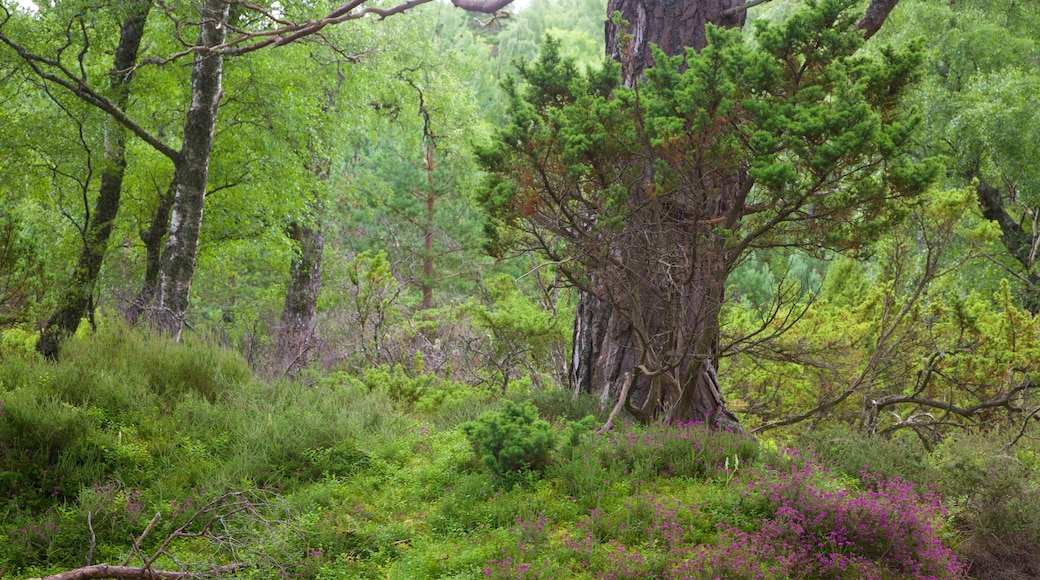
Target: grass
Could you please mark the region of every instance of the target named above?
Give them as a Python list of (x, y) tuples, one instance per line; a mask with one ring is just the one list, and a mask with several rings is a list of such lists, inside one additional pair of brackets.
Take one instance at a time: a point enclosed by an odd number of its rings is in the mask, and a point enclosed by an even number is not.
[[(70, 341), (59, 364), (7, 355), (0, 365), (0, 529), (8, 541), (0, 544), (0, 561), (14, 577), (52, 573), (94, 562), (120, 563), (134, 550), (132, 543), (159, 514), (139, 551), (149, 555), (179, 531), (210, 534), (211, 542), (181, 534), (154, 564), (159, 569), (200, 568), (243, 560), (254, 565), (238, 577), (281, 578), (953, 578), (984, 547), (982, 534), (1007, 533), (1029, 509), (1031, 467), (1006, 476), (998, 493), (980, 498), (967, 478), (989, 476), (989, 462), (952, 468), (973, 443), (951, 442), (924, 460), (903, 448), (870, 447), (844, 431), (816, 442), (828, 460), (692, 425), (625, 425), (598, 435), (576, 421), (599, 410), (595, 402), (556, 391), (508, 394), (514, 400), (530, 400), (554, 429), (556, 444), (542, 470), (492, 475), (458, 426), (501, 406), (495, 395), (478, 389), (423, 378), (421, 384), (440, 401), (394, 395), (407, 381), (395, 375), (387, 387), (339, 374), (311, 375), (298, 382), (257, 380), (237, 355), (202, 344), (173, 344), (113, 324), (92, 337)], [(981, 517), (986, 505), (1000, 506), (998, 521)], [(921, 481), (899, 480), (899, 470), (910, 466)], [(859, 461), (880, 466), (884, 477), (863, 471)], [(927, 491), (943, 485), (955, 498)], [(956, 560), (949, 547), (960, 547), (965, 563)]]

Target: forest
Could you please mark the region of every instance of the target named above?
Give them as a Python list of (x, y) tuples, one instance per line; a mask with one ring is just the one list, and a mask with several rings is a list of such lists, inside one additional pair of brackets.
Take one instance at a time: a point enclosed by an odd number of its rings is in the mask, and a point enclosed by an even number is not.
[(1040, 105), (1040, 4), (1013, 0), (350, 0), (0, 0), (0, 579), (459, 579), (1040, 579)]

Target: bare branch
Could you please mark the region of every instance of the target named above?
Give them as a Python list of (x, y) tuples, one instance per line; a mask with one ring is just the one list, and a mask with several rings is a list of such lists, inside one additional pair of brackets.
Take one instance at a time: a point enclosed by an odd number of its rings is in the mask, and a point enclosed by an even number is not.
[(963, 407), (947, 402), (921, 398), (916, 395), (905, 396), (893, 395), (872, 402), (872, 406), (880, 410), (886, 407), (901, 404), (912, 404), (944, 410), (968, 419), (983, 410), (991, 408), (1008, 406), (1017, 394), (1035, 386), (1031, 380), (1026, 380), (1003, 394), (967, 407)]
[(1022, 426), (1018, 433), (1013, 440), (1004, 445), (1003, 448), (1006, 452), (1014, 445), (1023, 437), (1027, 429), (1029, 420), (1037, 416), (1040, 411), (1040, 405), (1031, 411), (1025, 418), (1022, 423)]
[(473, 12), (478, 12), (488, 14), (493, 14), (501, 10), (513, 2), (513, 0), (452, 0), (452, 4), (458, 8)]
[[(193, 573), (185, 572), (159, 571), (144, 567), (117, 566), (105, 564), (86, 566), (57, 574), (28, 580), (101, 580), (105, 579), (120, 580), (189, 580), (199, 577)], [(249, 566), (242, 564), (234, 564), (229, 566), (213, 567), (212, 572), (217, 575), (230, 573)]]

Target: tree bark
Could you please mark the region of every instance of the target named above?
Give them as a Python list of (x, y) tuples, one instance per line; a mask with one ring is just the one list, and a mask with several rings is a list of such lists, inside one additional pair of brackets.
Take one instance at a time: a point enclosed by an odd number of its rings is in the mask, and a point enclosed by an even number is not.
[[(725, 408), (716, 375), (719, 326), (718, 318), (728, 269), (721, 240), (712, 240), (710, 250), (692, 253), (708, 258), (693, 259), (686, 283), (681, 288), (640, 290), (632, 305), (640, 312), (624, 313), (591, 292), (580, 292), (575, 325), (571, 373), (572, 391), (594, 393), (605, 406), (617, 401), (628, 379), (632, 381), (625, 406), (640, 418), (663, 417), (671, 421), (701, 421), (715, 427), (739, 429), (737, 418)], [(688, 46), (700, 51), (706, 44), (706, 23), (735, 28), (743, 25), (745, 13), (724, 14), (727, 10), (743, 4), (743, 0), (609, 0), (605, 34), (607, 53), (622, 64), (623, 83), (634, 87), (652, 62), (651, 44), (658, 46), (668, 55), (680, 54)], [(637, 274), (630, 282), (637, 287), (641, 281), (657, 279), (659, 273), (639, 269), (656, 266), (656, 260), (640, 259), (638, 243), (621, 260)], [(743, 175), (730, 176), (731, 187), (723, 190), (708, 221), (722, 217), (741, 196)], [(703, 230), (702, 226), (677, 217), (676, 228)], [(628, 25), (621, 29), (608, 17), (617, 11)], [(677, 320), (665, 311), (679, 305), (684, 320)], [(654, 368), (646, 368), (649, 351), (656, 351)], [(641, 204), (641, 191), (631, 197), (631, 204)], [(660, 361), (662, 353), (670, 353), (674, 361)], [(679, 237), (685, 239), (702, 232), (688, 231)], [(663, 299), (658, 291), (672, 294)], [(654, 245), (669, 243), (662, 239)]]
[(171, 181), (167, 190), (160, 196), (158, 205), (153, 215), (148, 229), (139, 231), (139, 236), (145, 247), (146, 257), (144, 281), (141, 289), (128, 307), (126, 317), (128, 322), (132, 325), (136, 325), (139, 321), (141, 316), (149, 306), (157, 293), (161, 262), (161, 255), (165, 236), (170, 224), (170, 218), (174, 197), (176, 193), (176, 183)]
[[(744, 4), (744, 0), (608, 0), (607, 19), (605, 26), (606, 53), (622, 64), (623, 83), (631, 88), (641, 76), (644, 70), (653, 64), (651, 44), (656, 45), (669, 56), (680, 54), (688, 47), (700, 51), (706, 44), (706, 23), (728, 28), (743, 26), (746, 14), (742, 11), (726, 15), (726, 11)], [(620, 12), (621, 19), (630, 23), (623, 29), (619, 29), (613, 22), (614, 12)], [(625, 42), (620, 42), (622, 35), (631, 35)]]
[[(56, 359), (59, 352), (59, 343), (65, 337), (75, 332), (81, 320), (92, 309), (93, 297), (113, 226), (118, 213), (126, 164), (125, 151), (126, 129), (109, 116), (106, 124), (104, 165), (102, 169), (99, 193), (91, 213), (87, 214), (83, 235), (83, 246), (71, 279), (58, 303), (58, 307), (49, 318), (41, 332), (36, 348), (39, 353), (50, 359)], [(128, 71), (135, 65), (151, 2), (135, 2), (120, 28), (120, 36), (114, 57), (110, 83), (118, 107), (124, 110), (129, 100), (131, 75)]]
[[(574, 393), (594, 393), (606, 407), (626, 391), (630, 401), (621, 401), (628, 410), (643, 421), (660, 416), (669, 421), (698, 421), (718, 429), (741, 430), (738, 420), (725, 406), (717, 376), (719, 320), (727, 277), (738, 255), (709, 223), (729, 230), (738, 226), (752, 182), (744, 170), (737, 169), (716, 177), (705, 176), (701, 185), (679, 195), (673, 206), (665, 209), (675, 239), (666, 239), (656, 234), (633, 235), (624, 253), (614, 257), (622, 264), (634, 294), (624, 299), (626, 312), (615, 306), (620, 301), (611, 294), (606, 278), (593, 273), (588, 287), (580, 293), (575, 323), (570, 377)], [(626, 86), (635, 87), (652, 61), (652, 43), (673, 57), (689, 47), (699, 51), (706, 46), (706, 25), (741, 27), (745, 21), (744, 0), (609, 0), (605, 32), (607, 53), (622, 64), (622, 80)], [(689, 257), (682, 283), (672, 288), (653, 287), (653, 281), (669, 280), (672, 273), (660, 272), (660, 257), (650, 253), (671, 243), (679, 248), (682, 258)], [(873, 0), (859, 26), (868, 38), (879, 29), (898, 0)], [(630, 192), (630, 207), (636, 207), (644, 200), (641, 187)], [(619, 28), (612, 17), (616, 11), (627, 25)], [(653, 183), (652, 168), (648, 163), (646, 183)], [(639, 230), (639, 223), (627, 223), (626, 228)]]
[(213, 577), (223, 574), (229, 574), (250, 566), (241, 563), (222, 566), (214, 566), (205, 575), (188, 572), (160, 571), (146, 567), (110, 565), (106, 564), (91, 565), (39, 578), (33, 578), (28, 580), (187, 580), (204, 577)]
[(1035, 268), (1037, 260), (1037, 232), (1028, 231), (1005, 209), (1004, 198), (1000, 190), (988, 182), (977, 170), (970, 178), (977, 178), (976, 194), (984, 217), (997, 223), (1001, 231), (1001, 242), (1008, 252), (1024, 268), (1020, 279), (1026, 284), (1022, 294), (1023, 306), (1033, 315), (1040, 313), (1040, 277)]
[(317, 303), (321, 287), (322, 265), (324, 238), (322, 228), (323, 205), (317, 192), (308, 219), (293, 222), (288, 227), (288, 234), (295, 247), (290, 267), (290, 277), (281, 317), (277, 348), (279, 361), (284, 364), (284, 375), (293, 376), (307, 364), (309, 352), (313, 346)]
[(202, 5), (199, 38), (200, 49), (196, 52), (191, 78), (191, 102), (185, 120), (182, 148), (175, 169), (176, 192), (173, 203), (169, 228), (160, 266), (157, 302), (150, 311), (151, 322), (158, 329), (179, 340), (184, 323), (184, 317), (188, 306), (202, 222), (209, 168), (219, 105), (222, 95), (223, 54), (218, 51), (207, 50), (225, 42), (230, 3), (220, 0), (205, 0)]
[(894, 8), (898, 4), (899, 0), (872, 0), (866, 11), (864, 16), (858, 24), (858, 28), (864, 32), (864, 37), (867, 39), (871, 38), (882, 26)]

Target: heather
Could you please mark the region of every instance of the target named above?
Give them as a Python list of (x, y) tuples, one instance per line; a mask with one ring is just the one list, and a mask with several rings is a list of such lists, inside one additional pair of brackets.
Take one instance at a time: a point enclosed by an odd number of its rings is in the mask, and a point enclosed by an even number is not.
[[(305, 382), (254, 378), (236, 354), (201, 344), (174, 344), (113, 326), (74, 341), (62, 363), (46, 363), (30, 357), (6, 357), (0, 367), (0, 460), (3, 470), (0, 562), (11, 577), (29, 577), (102, 562), (264, 578), (957, 578), (973, 566), (989, 535), (1007, 538), (1028, 509), (1029, 488), (1017, 489), (1031, 467), (997, 477), (969, 443), (952, 441), (925, 458), (932, 470), (899, 476), (849, 469), (834, 447), (820, 446), (826, 457), (773, 440), (711, 430), (699, 424), (638, 424), (623, 419), (605, 433), (597, 430), (606, 420), (595, 403), (557, 391), (512, 389), (504, 395), (427, 378), (427, 392), (441, 403), (395, 396), (393, 383), (374, 387), (344, 374), (309, 374)], [(996, 485), (983, 497), (971, 475)]]

